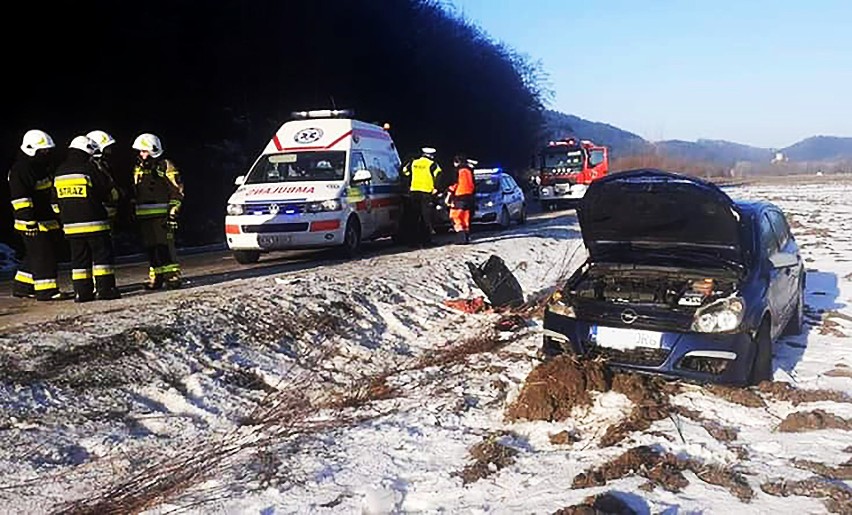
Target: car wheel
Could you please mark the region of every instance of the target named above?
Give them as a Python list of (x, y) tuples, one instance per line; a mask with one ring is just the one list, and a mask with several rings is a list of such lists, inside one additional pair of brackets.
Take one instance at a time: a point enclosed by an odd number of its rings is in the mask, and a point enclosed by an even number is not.
[(500, 229), (508, 229), (511, 223), (511, 218), (508, 209), (504, 206), (501, 211), (499, 222)]
[(344, 234), (344, 241), (341, 248), (342, 254), (346, 257), (352, 258), (357, 256), (360, 252), (361, 248), (361, 229), (359, 220), (353, 216), (347, 222)]
[(526, 223), (527, 219), (527, 213), (526, 204), (523, 204), (521, 208), (518, 220), (518, 223), (522, 225)]
[(260, 251), (252, 250), (235, 250), (233, 253), (235, 260), (240, 264), (253, 264), (258, 262), (261, 254)]
[(768, 322), (764, 322), (758, 332), (754, 340), (756, 350), (749, 380), (749, 384), (756, 385), (763, 381), (772, 379), (772, 344), (770, 332), (770, 327)]
[(798, 289), (796, 304), (792, 315), (784, 329), (783, 336), (792, 336), (801, 334), (803, 330), (804, 308), (804, 288), (801, 284)]

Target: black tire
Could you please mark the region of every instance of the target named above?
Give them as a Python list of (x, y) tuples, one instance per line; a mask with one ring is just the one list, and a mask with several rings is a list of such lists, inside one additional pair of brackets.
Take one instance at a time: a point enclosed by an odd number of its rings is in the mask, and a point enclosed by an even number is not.
[(507, 208), (503, 205), (498, 223), (498, 224), (501, 229), (506, 229), (510, 227), (511, 223), (511, 217), (509, 212)]
[(526, 204), (523, 204), (520, 213), (518, 220), (518, 222), (521, 226), (527, 222), (527, 211)]
[(770, 330), (770, 323), (767, 321), (762, 324), (754, 341), (756, 347), (756, 351), (750, 375), (749, 382), (750, 385), (759, 385), (763, 380), (772, 380), (772, 344)]
[(234, 250), (233, 253), (235, 260), (240, 264), (248, 265), (249, 264), (253, 264), (258, 262), (261, 254), (260, 251), (254, 250)]
[[(783, 336), (793, 336), (801, 334), (803, 330), (804, 314), (804, 285), (800, 284), (798, 290), (796, 304), (792, 315), (784, 329)], [(804, 282), (801, 279), (799, 283)]]
[(360, 254), (362, 239), (360, 221), (355, 216), (351, 216), (347, 222), (344, 233), (344, 241), (340, 249), (343, 256), (350, 258), (356, 257)]

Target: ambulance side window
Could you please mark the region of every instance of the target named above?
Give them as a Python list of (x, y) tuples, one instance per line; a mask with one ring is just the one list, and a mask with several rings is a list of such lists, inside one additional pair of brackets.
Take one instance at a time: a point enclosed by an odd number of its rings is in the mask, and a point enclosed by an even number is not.
[(398, 181), (399, 177), (401, 164), (398, 158), (395, 154), (388, 154), (386, 157), (387, 171), (386, 169), (388, 180), (391, 181)]
[(379, 154), (372, 153), (368, 153), (367, 156), (368, 164), (368, 168), (373, 175), (373, 176), (378, 178), (382, 180), (386, 180), (386, 173), (382, 164)]
[(350, 177), (357, 171), (367, 169), (367, 165), (361, 152), (352, 152), (350, 158)]

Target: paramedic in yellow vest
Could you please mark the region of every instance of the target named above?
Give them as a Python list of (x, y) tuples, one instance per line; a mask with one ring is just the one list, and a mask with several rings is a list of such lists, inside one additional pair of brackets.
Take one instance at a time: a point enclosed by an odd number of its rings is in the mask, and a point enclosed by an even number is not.
[(149, 260), (149, 280), (145, 285), (146, 289), (158, 289), (164, 286), (168, 288), (178, 288), (181, 284), (180, 266), (177, 261), (174, 238), (177, 227), (178, 214), (184, 197), (182, 181), (178, 170), (171, 161), (163, 157), (164, 150), (159, 138), (155, 134), (145, 133), (137, 137), (132, 146), (138, 153), (137, 161), (134, 171), (134, 209), (135, 217)]
[(421, 156), (403, 167), (402, 173), (409, 185), (409, 205), (413, 212), (411, 217), (415, 225), (413, 231), (416, 243), (422, 246), (430, 244), (432, 233), (433, 201), (434, 196), (437, 192), (436, 181), (442, 170), (435, 160), (436, 149), (424, 146), (421, 150)]

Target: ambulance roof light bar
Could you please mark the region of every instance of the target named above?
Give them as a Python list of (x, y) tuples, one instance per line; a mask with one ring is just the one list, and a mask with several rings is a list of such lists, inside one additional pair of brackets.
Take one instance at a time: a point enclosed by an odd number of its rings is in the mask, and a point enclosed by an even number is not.
[(337, 110), (323, 109), (325, 110), (297, 111), (290, 114), (295, 119), (305, 119), (328, 118), (350, 118), (354, 117), (354, 110), (349, 109)]

